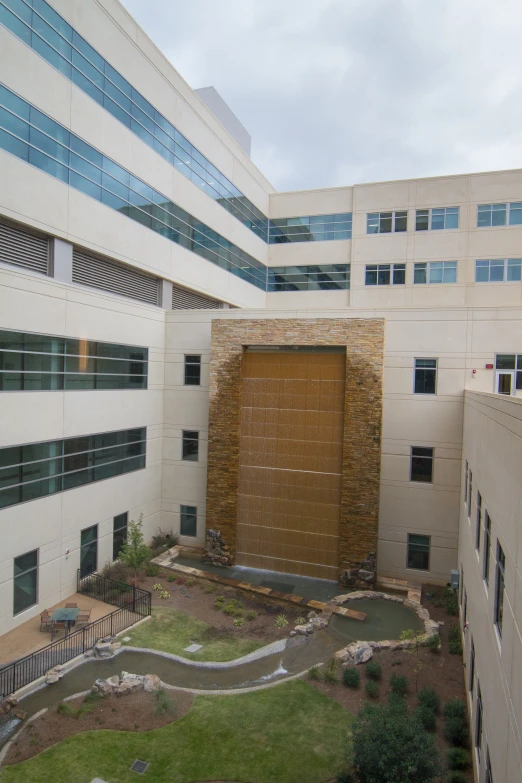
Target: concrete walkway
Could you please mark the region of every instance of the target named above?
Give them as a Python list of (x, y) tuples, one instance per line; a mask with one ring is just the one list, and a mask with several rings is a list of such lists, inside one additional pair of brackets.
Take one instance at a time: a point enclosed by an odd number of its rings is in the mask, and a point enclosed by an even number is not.
[[(51, 643), (51, 636), (49, 631), (44, 630), (40, 632), (40, 614), (0, 637), (0, 666), (4, 665), (23, 657)], [(91, 622), (97, 620), (114, 611), (117, 607), (104, 603), (86, 595), (76, 593), (56, 604), (48, 608), (51, 613), (55, 609), (68, 603), (76, 603), (80, 609), (91, 609)], [(54, 641), (63, 638), (63, 632), (55, 633)]]

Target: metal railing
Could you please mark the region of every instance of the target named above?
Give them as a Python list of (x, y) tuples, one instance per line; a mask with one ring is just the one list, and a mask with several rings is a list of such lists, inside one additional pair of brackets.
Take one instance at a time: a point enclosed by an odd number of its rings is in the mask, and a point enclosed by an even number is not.
[(81, 594), (87, 595), (97, 600), (123, 608), (135, 603), (139, 599), (149, 596), (149, 601), (151, 595), (148, 591), (93, 573), (81, 578), (79, 569), (77, 572), (77, 592)]
[(62, 664), (89, 650), (101, 639), (113, 636), (145, 617), (151, 615), (151, 592), (131, 587), (129, 592), (125, 591), (120, 594), (126, 596), (126, 604), (109, 614), (75, 631), (37, 651), (0, 669), (0, 699), (5, 697), (42, 676), (50, 669), (57, 665)]

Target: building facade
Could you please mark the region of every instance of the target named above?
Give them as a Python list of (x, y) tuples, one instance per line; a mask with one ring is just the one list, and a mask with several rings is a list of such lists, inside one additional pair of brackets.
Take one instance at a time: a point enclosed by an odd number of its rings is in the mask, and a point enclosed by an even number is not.
[[(129, 520), (142, 516), (147, 539), (161, 527), (179, 533), (182, 544), (202, 546), (207, 527), (220, 528), (237, 563), (333, 579), (391, 577), (443, 585), (458, 567), (466, 610), (466, 666), (475, 666), (470, 696), (476, 729), (478, 781), (513, 783), (521, 776), (520, 613), (520, 399), (522, 395), (522, 170), (379, 183), (278, 194), (233, 137), (116, 0), (0, 0), (0, 623), (3, 634), (74, 591), (77, 571), (88, 573), (115, 559)], [(483, 558), (489, 558), (490, 585), (485, 587)], [(479, 491), (483, 512), (475, 531)]]

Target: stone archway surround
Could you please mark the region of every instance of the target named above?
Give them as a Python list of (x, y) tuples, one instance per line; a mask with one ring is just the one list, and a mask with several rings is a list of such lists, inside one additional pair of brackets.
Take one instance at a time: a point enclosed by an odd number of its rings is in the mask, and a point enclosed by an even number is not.
[(370, 563), (377, 550), (380, 480), (383, 384), (384, 319), (335, 318), (235, 319), (213, 319), (212, 325), (209, 394), (209, 439), (206, 522), (207, 529), (219, 530), (234, 563), (236, 556), (242, 380), (242, 361), (244, 346), (346, 346), (346, 366), (339, 553), (339, 573)]

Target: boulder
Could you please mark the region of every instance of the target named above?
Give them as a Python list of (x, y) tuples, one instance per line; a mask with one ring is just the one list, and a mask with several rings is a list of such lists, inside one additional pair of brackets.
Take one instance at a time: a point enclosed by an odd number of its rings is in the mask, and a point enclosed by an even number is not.
[(143, 690), (144, 686), (143, 680), (134, 679), (132, 680), (129, 679), (122, 682), (115, 691), (115, 693), (118, 697), (126, 694), (133, 693), (138, 691)]
[(114, 651), (111, 642), (104, 641), (100, 641), (95, 644), (93, 649), (95, 657), (101, 658), (105, 658), (112, 657)]
[(151, 674), (147, 674), (144, 678), (143, 682), (144, 692), (151, 693), (157, 691), (161, 688), (161, 681), (158, 675)]
[(6, 715), (10, 712), (11, 708), (11, 706), (5, 701), (1, 703), (0, 704), (0, 716), (2, 716)]
[(420, 619), (424, 621), (430, 619), (429, 613), (426, 609), (422, 608), (418, 608), (420, 609), (417, 609), (417, 614)]
[(365, 663), (370, 660), (373, 656), (373, 650), (370, 646), (363, 643), (355, 653), (354, 656), (354, 660), (355, 664)]
[(115, 691), (115, 686), (110, 682), (102, 678), (96, 680), (91, 689), (92, 693), (98, 693), (103, 696), (109, 695)]
[(18, 705), (18, 701), (16, 697), (15, 696), (11, 694), (5, 698), (4, 702), (8, 704), (12, 709), (12, 707), (16, 707)]
[(60, 680), (64, 675), (64, 668), (61, 664), (49, 669), (45, 676), (45, 680), (46, 684), (54, 684)]
[(20, 709), (14, 709), (13, 713), (19, 720), (24, 721), (27, 717), (27, 712), (24, 711)]
[(118, 687), (120, 683), (119, 677), (118, 675), (114, 675), (110, 677), (105, 681), (114, 687)]
[(143, 683), (145, 675), (139, 675), (122, 671), (120, 677), (120, 682), (133, 682), (137, 681)]
[(346, 602), (350, 600), (351, 594), (345, 594), (334, 597), (331, 602), (338, 606), (341, 606)]

